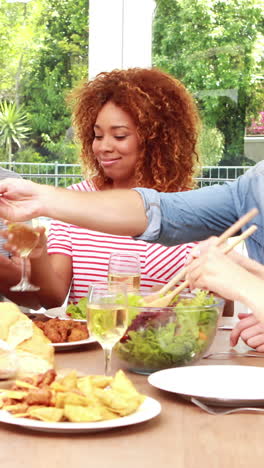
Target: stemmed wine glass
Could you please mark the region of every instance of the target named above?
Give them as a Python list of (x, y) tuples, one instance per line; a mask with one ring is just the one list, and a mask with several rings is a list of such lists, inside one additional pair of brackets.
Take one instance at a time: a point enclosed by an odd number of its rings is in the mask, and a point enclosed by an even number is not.
[(122, 337), (126, 331), (128, 324), (128, 320), (127, 297), (126, 288), (124, 284), (112, 282), (110, 287), (109, 283), (96, 283), (88, 288), (87, 303), (87, 323), (90, 336), (94, 337), (99, 343), (103, 349), (104, 353), (104, 374), (109, 375), (111, 368), (111, 360), (112, 350), (114, 346)]
[(140, 286), (141, 271), (140, 270), (140, 258), (137, 253), (125, 252), (115, 252), (110, 255), (108, 267), (108, 281), (111, 285), (112, 282), (118, 282), (126, 284), (128, 291), (135, 291), (139, 290)]
[(26, 224), (17, 222), (8, 224), (7, 229), (13, 235), (8, 240), (8, 244), (16, 248), (16, 250), (21, 258), (22, 263), (21, 278), (20, 282), (16, 285), (11, 287), (10, 290), (15, 292), (24, 291), (36, 291), (40, 288), (30, 283), (28, 276), (27, 269), (27, 259), (29, 255), (38, 242), (39, 233)]

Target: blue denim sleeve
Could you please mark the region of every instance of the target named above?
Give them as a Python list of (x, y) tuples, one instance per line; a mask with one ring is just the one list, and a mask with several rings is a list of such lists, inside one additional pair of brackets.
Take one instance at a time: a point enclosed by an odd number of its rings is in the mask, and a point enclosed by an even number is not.
[(148, 218), (148, 226), (145, 232), (136, 238), (150, 242), (156, 242), (166, 245), (175, 245), (205, 239), (212, 235), (218, 236), (234, 222), (236, 221), (238, 216), (234, 201), (233, 190), (235, 183), (236, 182), (232, 182), (232, 190), (230, 184), (216, 185), (186, 192), (172, 193), (159, 193), (152, 189), (135, 188), (141, 195), (144, 203), (146, 214)]
[(160, 197), (160, 193), (153, 189), (136, 188), (135, 190), (140, 193), (144, 204), (145, 211), (148, 221), (148, 225), (146, 231), (140, 236), (134, 238), (139, 239), (152, 243), (158, 242), (159, 238), (161, 222)]

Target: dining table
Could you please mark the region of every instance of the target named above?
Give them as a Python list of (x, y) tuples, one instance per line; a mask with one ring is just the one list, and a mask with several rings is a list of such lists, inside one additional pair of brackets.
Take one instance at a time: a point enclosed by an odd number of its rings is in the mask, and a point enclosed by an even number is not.
[[(114, 354), (112, 360), (112, 374), (119, 369), (124, 369), (138, 391), (159, 401), (161, 405), (161, 413), (154, 418), (141, 423), (97, 432), (73, 433), (62, 433), (40, 432), (21, 427), (0, 423), (0, 466), (4, 468), (80, 468), (84, 467), (99, 468), (159, 468), (163, 467), (192, 468), (258, 468), (264, 467), (264, 413), (255, 414), (244, 412), (226, 415), (210, 415), (178, 394), (158, 389), (149, 384), (147, 376), (129, 372), (121, 361)], [(222, 321), (210, 350), (211, 353), (231, 350), (230, 354), (214, 355), (209, 359), (202, 359), (193, 365), (209, 365), (264, 366), (264, 357), (252, 357), (240, 356), (245, 352), (245, 348), (230, 349), (229, 338), (230, 334), (229, 325), (231, 318), (227, 317)], [(78, 348), (56, 352), (56, 368), (61, 369), (74, 369), (83, 374), (103, 374), (103, 353), (101, 348), (96, 342)]]

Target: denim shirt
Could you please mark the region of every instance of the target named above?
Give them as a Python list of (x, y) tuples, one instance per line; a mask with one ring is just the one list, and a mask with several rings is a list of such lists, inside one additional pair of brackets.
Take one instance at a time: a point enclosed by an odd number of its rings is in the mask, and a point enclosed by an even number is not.
[(258, 208), (259, 214), (248, 224), (241, 229), (244, 230), (254, 223), (258, 227), (257, 231), (250, 237), (246, 241), (249, 256), (254, 259), (264, 264), (264, 161), (261, 161), (233, 182), (227, 182), (222, 185), (215, 185), (186, 192), (166, 193), (160, 193), (152, 189), (138, 188), (134, 189), (141, 194), (148, 220), (148, 226), (145, 232), (136, 238), (149, 242), (167, 245), (175, 245), (188, 242), (203, 240), (213, 235), (218, 236), (223, 232), (240, 217), (254, 207)]

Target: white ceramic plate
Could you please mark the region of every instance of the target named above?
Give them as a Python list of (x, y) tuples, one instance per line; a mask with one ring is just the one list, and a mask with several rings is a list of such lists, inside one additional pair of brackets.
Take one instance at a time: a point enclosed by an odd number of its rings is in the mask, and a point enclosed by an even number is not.
[(65, 307), (61, 306), (63, 307), (58, 307), (50, 309), (45, 310), (43, 313), (46, 317), (51, 318), (58, 318), (68, 320), (70, 319), (76, 321), (85, 323), (88, 321), (85, 319), (74, 319), (70, 317), (70, 316), (66, 314), (66, 307)]
[(68, 342), (60, 343), (51, 343), (51, 344), (55, 349), (55, 351), (60, 351), (69, 350), (81, 347), (85, 345), (96, 343), (96, 339), (91, 337), (90, 338), (84, 339), (84, 340)]
[(245, 405), (251, 404), (264, 406), (264, 368), (261, 367), (236, 365), (209, 365), (207, 366), (191, 366), (167, 369), (154, 373), (148, 377), (149, 383), (155, 387), (160, 389), (179, 394), (184, 397), (189, 398), (194, 397), (212, 404), (228, 406)]
[(48, 432), (65, 433), (96, 432), (103, 431), (124, 426), (127, 426), (143, 422), (151, 419), (157, 416), (161, 410), (161, 405), (157, 400), (147, 397), (145, 400), (136, 412), (130, 415), (116, 419), (99, 422), (88, 423), (82, 423), (60, 422), (59, 423), (45, 422), (23, 418), (16, 418), (11, 414), (4, 410), (0, 410), (0, 422), (26, 428), (32, 430)]

